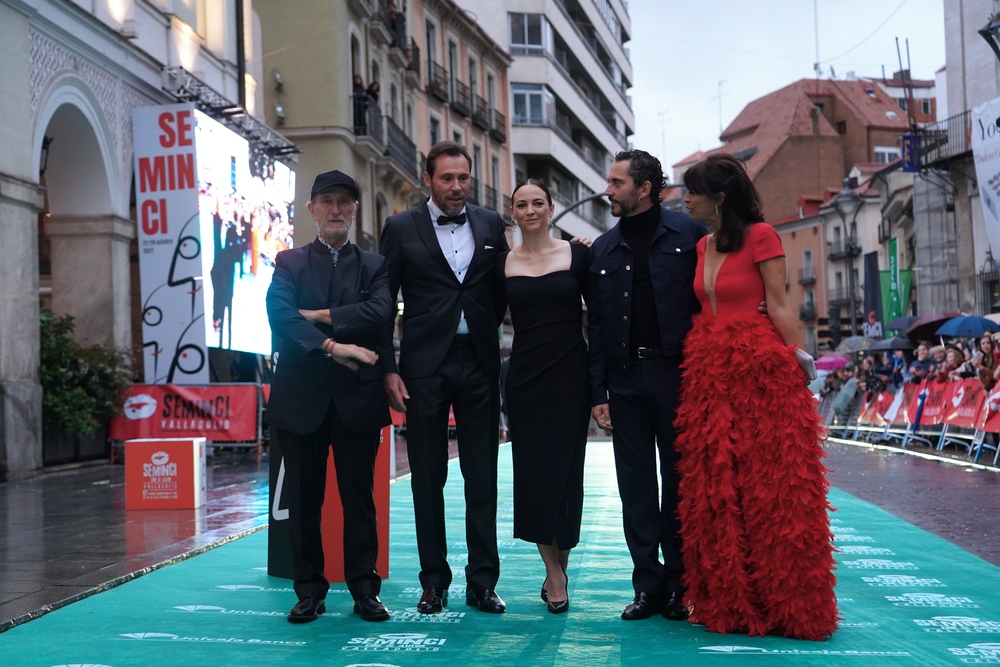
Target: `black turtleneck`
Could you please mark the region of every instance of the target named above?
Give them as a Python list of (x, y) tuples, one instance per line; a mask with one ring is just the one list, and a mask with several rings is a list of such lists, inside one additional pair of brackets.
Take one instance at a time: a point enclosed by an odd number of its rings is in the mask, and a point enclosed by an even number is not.
[(654, 205), (648, 210), (630, 217), (621, 218), (621, 228), (624, 240), (633, 251), (633, 267), (632, 292), (628, 297), (630, 304), (629, 348), (631, 356), (635, 356), (638, 347), (661, 349), (662, 345), (653, 289), (649, 268), (649, 254), (654, 234), (660, 223), (660, 206)]

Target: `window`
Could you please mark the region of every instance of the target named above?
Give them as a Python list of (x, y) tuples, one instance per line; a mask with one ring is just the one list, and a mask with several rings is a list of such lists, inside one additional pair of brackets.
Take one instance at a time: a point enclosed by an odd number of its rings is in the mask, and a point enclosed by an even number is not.
[(455, 80), (459, 77), (458, 64), (458, 48), (456, 43), (449, 40), (448, 45), (448, 61), (449, 87), (450, 99), (454, 100), (456, 96), (455, 91)]
[(866, 87), (864, 90), (870, 97), (874, 99), (876, 98), (876, 94), (874, 89), (872, 88)]
[(436, 59), (436, 25), (427, 20), (425, 31), (425, 45), (427, 57), (428, 69), (428, 81), (434, 81), (434, 66)]
[(804, 299), (805, 305), (809, 308), (815, 309), (815, 293), (813, 289), (807, 289), (804, 293)]
[(495, 76), (491, 73), (487, 73), (487, 101), (490, 109), (496, 109), (495, 92)]
[(841, 135), (846, 134), (847, 130), (846, 125), (846, 121), (837, 121), (836, 126), (837, 133)]
[(457, 131), (453, 131), (453, 141), (457, 143), (464, 144), (463, 136), (461, 132)]
[(904, 98), (898, 98), (897, 101), (898, 105), (903, 111), (907, 111), (908, 103), (907, 104), (907, 100), (904, 96)]
[(840, 226), (836, 226), (833, 228), (834, 236), (834, 245), (840, 245), (842, 235)]
[(840, 270), (835, 273), (835, 288), (838, 292), (842, 292), (844, 287), (843, 282), (843, 274)]
[(931, 113), (931, 104), (930, 99), (921, 99), (921, 111), (925, 116), (929, 116)]
[(900, 149), (897, 147), (876, 146), (874, 150), (874, 162), (879, 163), (888, 163), (900, 157)]
[(475, 59), (470, 58), (468, 62), (469, 82), (469, 87), (472, 95), (479, 95), (478, 82), (478, 65)]
[(430, 141), (431, 147), (441, 141), (441, 125), (440, 120), (432, 117), (430, 120)]
[(512, 53), (541, 52), (544, 47), (543, 37), (546, 21), (543, 15), (535, 14), (509, 13), (510, 39)]
[(813, 263), (812, 250), (804, 250), (802, 256), (803, 276), (808, 277), (814, 274)]
[(554, 112), (554, 99), (551, 93), (541, 85), (533, 84), (512, 84), (512, 91), (514, 103), (514, 123), (521, 124), (532, 124), (539, 125), (544, 124), (551, 119), (552, 112), (547, 108), (552, 107)]
[(500, 163), (498, 157), (492, 155), (491, 162), (491, 168), (492, 186), (494, 190), (499, 191), (501, 187), (500, 174)]
[(473, 176), (478, 182), (481, 178), (482, 152), (480, 145), (474, 145), (473, 150)]
[(188, 25), (198, 34), (203, 37), (205, 36), (205, 0), (189, 0), (186, 2), (176, 2), (172, 4), (172, 10), (176, 17)]

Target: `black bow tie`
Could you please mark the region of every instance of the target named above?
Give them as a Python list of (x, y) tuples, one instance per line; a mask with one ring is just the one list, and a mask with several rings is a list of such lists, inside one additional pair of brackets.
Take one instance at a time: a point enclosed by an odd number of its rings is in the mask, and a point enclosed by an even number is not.
[(467, 220), (466, 212), (465, 214), (464, 212), (454, 216), (448, 216), (442, 215), (437, 218), (437, 225), (454, 224), (463, 225)]

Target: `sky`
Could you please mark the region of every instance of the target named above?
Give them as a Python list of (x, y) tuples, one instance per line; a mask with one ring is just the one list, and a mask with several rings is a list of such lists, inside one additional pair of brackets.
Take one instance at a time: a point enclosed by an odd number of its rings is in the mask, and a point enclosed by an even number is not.
[(721, 127), (727, 126), (748, 103), (803, 78), (814, 78), (818, 47), (822, 78), (845, 78), (851, 70), (859, 76), (881, 78), (883, 70), (888, 78), (899, 69), (896, 38), (904, 67), (907, 63), (906, 39), (909, 43), (909, 60), (912, 78), (930, 80), (945, 63), (943, 0), (627, 0), (633, 30), (628, 47), (633, 67), (632, 107), (635, 114), (635, 134), (629, 138), (633, 145), (659, 157), (672, 181), (672, 165), (698, 150), (707, 150), (719, 146), (721, 100)]

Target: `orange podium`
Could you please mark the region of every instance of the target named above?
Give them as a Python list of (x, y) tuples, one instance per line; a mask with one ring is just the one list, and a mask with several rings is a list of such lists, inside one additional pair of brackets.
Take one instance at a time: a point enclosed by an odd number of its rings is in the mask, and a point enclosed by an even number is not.
[(179, 438), (174, 439), (135, 439), (125, 441), (124, 449), (125, 455), (126, 509), (194, 509), (206, 504), (206, 438)]

